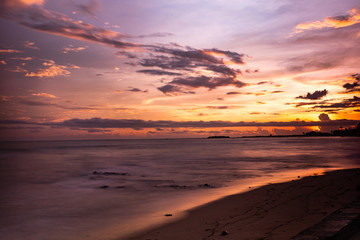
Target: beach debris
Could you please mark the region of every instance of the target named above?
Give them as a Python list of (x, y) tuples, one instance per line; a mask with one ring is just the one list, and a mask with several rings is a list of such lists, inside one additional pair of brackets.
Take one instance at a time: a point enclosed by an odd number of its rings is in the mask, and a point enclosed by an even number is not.
[(168, 217), (172, 216), (172, 214), (165, 214), (166, 217)]
[(223, 232), (219, 235), (224, 236), (230, 234), (228, 232), (224, 230), (225, 231), (221, 231)]

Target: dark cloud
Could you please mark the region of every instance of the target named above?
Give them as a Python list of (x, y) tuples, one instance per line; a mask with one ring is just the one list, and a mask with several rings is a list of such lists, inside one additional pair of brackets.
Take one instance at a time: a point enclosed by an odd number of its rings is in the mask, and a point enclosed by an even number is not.
[(202, 50), (191, 48), (189, 49), (191, 50), (174, 49), (162, 47), (154, 47), (154, 51), (157, 52), (164, 53), (179, 57), (184, 59), (188, 59), (192, 61), (203, 62), (208, 63), (223, 64), (223, 60), (215, 57), (209, 54), (208, 54)]
[(195, 94), (195, 92), (191, 91), (186, 91), (181, 88), (181, 87), (173, 85), (168, 84), (158, 88), (158, 90), (162, 92), (167, 95), (176, 95), (180, 93), (187, 94)]
[(210, 90), (214, 89), (221, 86), (227, 86), (231, 85), (240, 88), (246, 86), (246, 84), (233, 78), (229, 77), (210, 77), (202, 75), (198, 77), (176, 78), (172, 81), (171, 80), (170, 84), (181, 85), (189, 87), (194, 88), (204, 87), (209, 89)]
[(325, 89), (321, 91), (316, 91), (313, 93), (307, 93), (307, 95), (305, 96), (299, 96), (295, 98), (299, 99), (306, 99), (315, 100), (320, 99), (326, 95), (327, 95), (328, 91)]
[(260, 85), (268, 83), (268, 81), (261, 81), (263, 82), (258, 82), (257, 85)]
[(352, 82), (354, 83), (347, 83), (343, 85), (343, 88), (347, 89), (346, 90), (346, 92), (355, 92), (360, 91), (360, 74), (354, 74), (350, 76), (352, 77), (351, 78), (356, 81)]
[(339, 108), (344, 109), (349, 108), (353, 108), (360, 107), (360, 97), (354, 96), (353, 98), (349, 99), (343, 99), (341, 102), (337, 103), (331, 103), (320, 105), (316, 105), (312, 108), (329, 108), (334, 109)]
[(9, 120), (0, 120), (0, 124), (6, 124), (11, 125), (15, 124), (28, 125), (53, 126), (62, 127), (88, 129), (93, 128), (97, 129), (118, 128), (145, 129), (146, 128), (206, 128), (229, 127), (264, 127), (269, 126), (285, 127), (318, 126), (350, 126), (355, 125), (359, 122), (356, 120), (349, 120), (345, 119), (326, 121), (304, 121), (274, 122), (250, 122), (210, 121), (169, 121), (165, 120), (153, 121), (149, 121), (137, 119), (105, 119), (101, 118), (81, 119), (76, 118), (58, 122), (50, 122), (38, 123), (29, 121)]
[(351, 108), (355, 108), (360, 107), (360, 98), (356, 96), (352, 96), (354, 97), (349, 99), (344, 99), (340, 102), (325, 101), (317, 102), (308, 102), (292, 103), (288, 103), (288, 105), (293, 104), (295, 104), (295, 107), (310, 106), (311, 106), (311, 109), (321, 109), (322, 111), (331, 112), (335, 113), (335, 112), (346, 109)]
[(232, 91), (233, 92), (228, 92), (227, 95), (233, 95), (244, 94), (241, 92)]
[(154, 56), (151, 58), (145, 58), (140, 61), (140, 65), (144, 66), (145, 67), (158, 67), (164, 69), (177, 70), (181, 70), (190, 71), (191, 68), (195, 68), (198, 67), (189, 60), (190, 59), (185, 59), (177, 57), (159, 56)]
[(225, 51), (214, 48), (212, 49), (208, 49), (204, 51), (211, 52), (221, 54), (222, 54), (230, 58), (232, 62), (239, 64), (243, 64), (245, 63), (244, 58), (247, 55), (236, 53), (238, 52)]
[(222, 75), (236, 77), (237, 75), (237, 73), (242, 73), (239, 71), (235, 71), (235, 70), (230, 68), (225, 65), (209, 65), (207, 68), (207, 70), (210, 70), (214, 72), (222, 74)]
[(147, 90), (142, 90), (138, 88), (131, 88), (128, 90), (125, 91), (136, 92), (141, 92), (145, 93), (149, 91)]
[(183, 74), (179, 73), (166, 71), (162, 70), (151, 69), (147, 69), (145, 70), (138, 70), (137, 72), (148, 74), (155, 75), (161, 75), (176, 76), (180, 76)]
[[(6, 19), (15, 21), (19, 24), (33, 29), (67, 37), (105, 44), (117, 48), (135, 48), (140, 46), (140, 45), (120, 40), (122, 38), (127, 36), (113, 31), (95, 27), (92, 25), (79, 22), (66, 16), (65, 15), (55, 11), (47, 10), (41, 7), (22, 4), (17, 0), (18, 4), (8, 4), (8, 1), (0, 1), (0, 17)], [(82, 7), (86, 12), (86, 5)]]

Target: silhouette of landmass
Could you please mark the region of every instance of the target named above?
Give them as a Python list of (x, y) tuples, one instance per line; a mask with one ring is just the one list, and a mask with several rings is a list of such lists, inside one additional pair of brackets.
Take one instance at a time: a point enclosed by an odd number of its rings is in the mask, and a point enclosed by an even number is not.
[(265, 136), (266, 135), (258, 136), (243, 136), (240, 138), (247, 138), (266, 137), (305, 137), (324, 136), (351, 136), (360, 137), (360, 122), (359, 122), (356, 128), (344, 128), (340, 127), (340, 129), (332, 131), (330, 132), (332, 133), (324, 133), (319, 131), (315, 131), (305, 132), (301, 135), (272, 135), (272, 134)]

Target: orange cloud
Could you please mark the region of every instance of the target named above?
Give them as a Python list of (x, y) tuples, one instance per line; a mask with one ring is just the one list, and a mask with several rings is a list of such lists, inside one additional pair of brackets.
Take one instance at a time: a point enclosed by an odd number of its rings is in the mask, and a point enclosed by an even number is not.
[(11, 49), (0, 49), (0, 53), (22, 53), (22, 51)]
[(45, 93), (34, 93), (31, 95), (36, 96), (44, 97), (51, 98), (58, 98), (56, 96), (51, 94)]
[(1, 2), (3, 3), (1, 4), (11, 7), (24, 6), (37, 5), (42, 6), (44, 4), (45, 0), (5, 0)]
[(360, 9), (355, 8), (347, 12), (350, 14), (346, 15), (333, 17), (326, 17), (324, 20), (320, 21), (308, 22), (298, 24), (295, 28), (297, 33), (303, 32), (305, 30), (309, 30), (327, 28), (341, 28), (350, 26), (355, 24), (360, 23)]
[(43, 68), (41, 69), (37, 72), (26, 73), (26, 75), (24, 76), (31, 77), (41, 77), (39, 78), (47, 77), (64, 76), (72, 74), (67, 69), (68, 67), (66, 66), (54, 64), (56, 63), (52, 60), (47, 60), (47, 61), (42, 64), (47, 68)]

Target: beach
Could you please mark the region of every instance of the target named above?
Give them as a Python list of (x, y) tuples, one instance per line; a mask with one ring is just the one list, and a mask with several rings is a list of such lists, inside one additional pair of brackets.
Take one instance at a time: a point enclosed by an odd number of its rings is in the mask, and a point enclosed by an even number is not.
[[(294, 176), (294, 180), (287, 182), (266, 185), (246, 192), (229, 196), (193, 209), (189, 210), (186, 216), (177, 221), (145, 232), (136, 236), (129, 237), (132, 240), (164, 240), (227, 239), (272, 239), (276, 240), (295, 239), (324, 239), (336, 235), (338, 239), (358, 239), (359, 235), (354, 229), (358, 229), (360, 210), (359, 198), (360, 194), (360, 169), (349, 169), (329, 172), (319, 176), (315, 175), (306, 177)], [(351, 225), (351, 230), (344, 228)], [(167, 217), (177, 217), (175, 216), (163, 216)]]
[[(212, 139), (106, 140), (82, 141), (42, 141), (2, 142), (0, 161), (2, 172), (0, 176), (2, 192), (1, 201), (0, 235), (2, 239), (23, 240), (65, 240), (116, 240), (149, 234), (135, 239), (254, 239), (259, 238), (272, 239), (287, 239), (315, 224), (352, 201), (357, 195), (358, 176), (352, 171), (341, 171), (322, 176), (326, 172), (337, 170), (359, 168), (360, 159), (358, 147), (360, 139), (348, 137), (326, 137), (300, 138), (287, 138)], [(160, 232), (163, 237), (151, 230), (166, 226)], [(277, 235), (290, 231), (284, 238)], [(229, 235), (220, 235), (225, 230)]]

